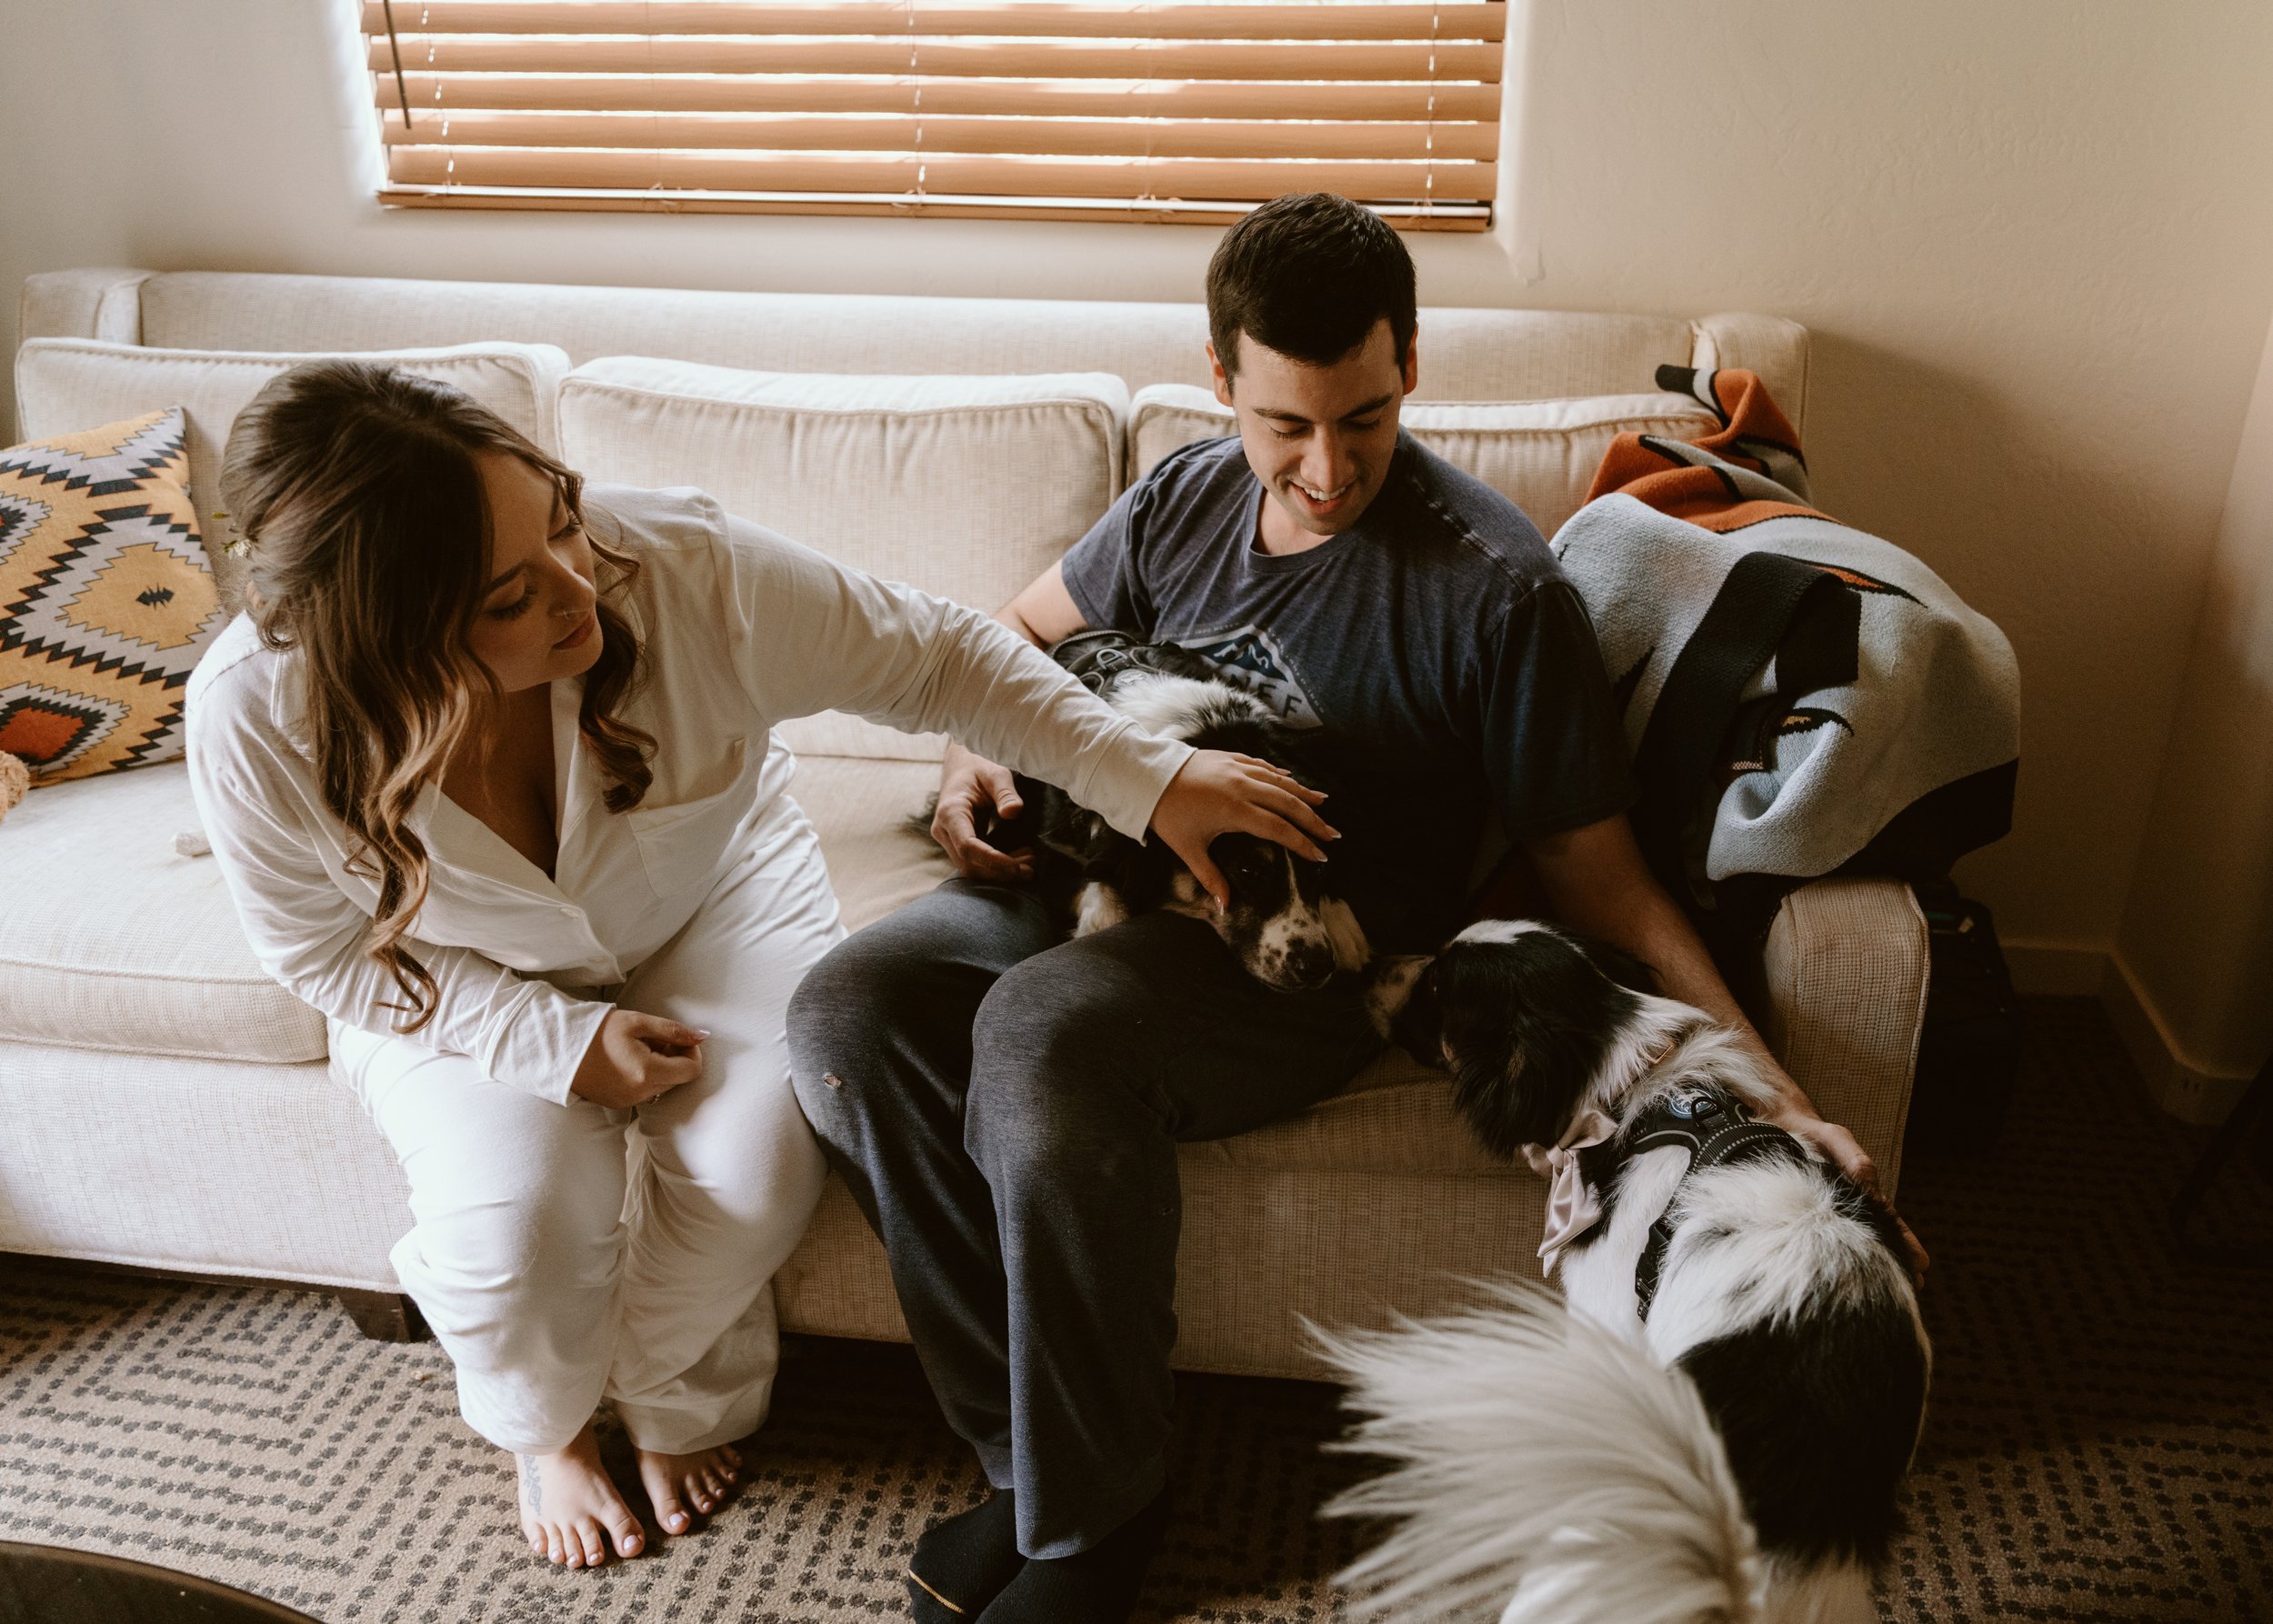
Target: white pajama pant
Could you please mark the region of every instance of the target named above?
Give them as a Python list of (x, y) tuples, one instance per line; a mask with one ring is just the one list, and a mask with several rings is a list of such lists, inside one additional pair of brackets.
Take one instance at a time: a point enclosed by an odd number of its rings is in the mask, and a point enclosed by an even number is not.
[(516, 1453), (547, 1453), (567, 1444), (608, 1398), (636, 1447), (685, 1453), (745, 1437), (766, 1418), (779, 1351), (770, 1278), (803, 1235), (824, 1181), (825, 1162), (791, 1088), (784, 1016), (804, 974), (844, 935), (816, 834), (786, 797), (760, 823), (747, 851), (676, 937), (638, 967), (615, 995), (619, 1006), (708, 1029), (702, 1078), (634, 1110), (608, 1110), (576, 1097), (561, 1106), (487, 1078), (470, 1058), (333, 1024), (333, 1063), (387, 1138), (409, 1181), (415, 1226), (391, 1254), (398, 1276), (456, 1365), (463, 1417), (489, 1441)]

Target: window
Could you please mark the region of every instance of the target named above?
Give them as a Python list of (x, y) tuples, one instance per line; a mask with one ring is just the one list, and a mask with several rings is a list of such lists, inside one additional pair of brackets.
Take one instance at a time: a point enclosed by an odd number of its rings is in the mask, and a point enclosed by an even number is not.
[(1333, 190), (1370, 205), (1403, 228), (1484, 229), (1491, 219), (1506, 5), (1499, 0), (1254, 0), (1162, 4), (1136, 0), (365, 0), (363, 19), (387, 162), (382, 198), (389, 206), (978, 216), (1220, 223), (1286, 190)]

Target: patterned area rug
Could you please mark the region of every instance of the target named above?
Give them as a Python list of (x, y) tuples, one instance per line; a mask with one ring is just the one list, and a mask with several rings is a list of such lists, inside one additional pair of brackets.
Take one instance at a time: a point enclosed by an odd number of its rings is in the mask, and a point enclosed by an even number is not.
[[(448, 1365), (436, 1347), (371, 1344), (323, 1297), (149, 1281), (32, 1260), (0, 1259), (0, 1538), (97, 1549), (200, 1574), (274, 1598), (322, 1619), (482, 1624), (888, 1619), (904, 1616), (898, 1577), (916, 1533), (980, 1493), (980, 1479), (941, 1421), (906, 1348), (816, 1339), (793, 1340), (748, 1490), (695, 1537), (659, 1542), (659, 1555), (586, 1576), (556, 1573), (529, 1559), (509, 1513), (510, 1472), (456, 1417)], [(1912, 1485), (1910, 1523), (1882, 1603), (1887, 1619), (2240, 1620), (2273, 1615), (2273, 1277), (2174, 1261), (2160, 1214), (2204, 1137), (2154, 1115), (2094, 1006), (2038, 1000), (2022, 1094), (1999, 1154), (1977, 1160), (1918, 1161), (1907, 1174), (1903, 1207), (1936, 1254), (1927, 1302), (1939, 1352), (1932, 1416)], [(1337, 1609), (1327, 1576), (1356, 1553), (1356, 1532), (1314, 1513), (1360, 1466), (1318, 1449), (1338, 1431), (1332, 1391), (1297, 1384), (1190, 1376), (1181, 1380), (1177, 1512), (1143, 1617), (1225, 1624), (1332, 1619)], [(2273, 1241), (2273, 1193), (2254, 1168), (2232, 1168), (2204, 1228)]]

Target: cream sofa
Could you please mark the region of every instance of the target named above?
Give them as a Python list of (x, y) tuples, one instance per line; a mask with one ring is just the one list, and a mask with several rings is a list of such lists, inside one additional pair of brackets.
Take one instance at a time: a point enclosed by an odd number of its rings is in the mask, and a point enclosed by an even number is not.
[[(725, 504), (869, 568), (991, 607), (1045, 566), (1152, 459), (1224, 422), (1205, 394), (1204, 318), (1197, 306), (799, 296), (89, 269), (34, 276), (24, 288), (16, 398), (25, 438), (184, 405), (201, 514), (231, 416), (289, 354), (419, 350), (405, 361), (468, 387), (596, 479), (705, 486)], [(381, 1324), (399, 1300), (387, 1251), (408, 1224), (404, 1182), (382, 1138), (326, 1071), (322, 1020), (264, 977), (241, 938), (215, 864), (174, 849), (195, 817), (176, 762), (36, 790), (0, 831), (0, 1250), (337, 1288)], [(1193, 1369), (1314, 1376), (1299, 1321), (1369, 1322), (1444, 1303), (1464, 1278), (1529, 1268), (1543, 1215), (1539, 1181), (1480, 1152), (1452, 1118), (1443, 1080), (1393, 1051), (1338, 1097), (1299, 1118), (1230, 1140), (1187, 1147), (1177, 1362)], [(1753, 367), (1797, 419), (1807, 408), (1807, 334), (1759, 316), (1672, 318), (1449, 309), (1424, 313), (1421, 391), (1407, 419), (1442, 450), (1516, 497), (1549, 533), (1576, 506), (1610, 436), (1627, 426), (1695, 433), (1694, 405), (1645, 391), (1662, 361)], [(1783, 907), (1746, 995), (1785, 1063), (1895, 1179), (1926, 977), (1926, 929), (1906, 888), (1880, 881), (1812, 883)], [(816, 820), (849, 925), (864, 924), (936, 882), (944, 866), (901, 822), (933, 783), (938, 743), (826, 717), (786, 730), (802, 760), (793, 791)], [(885, 1339), (905, 1335), (880, 1250), (835, 1182), (778, 1288), (789, 1328)]]

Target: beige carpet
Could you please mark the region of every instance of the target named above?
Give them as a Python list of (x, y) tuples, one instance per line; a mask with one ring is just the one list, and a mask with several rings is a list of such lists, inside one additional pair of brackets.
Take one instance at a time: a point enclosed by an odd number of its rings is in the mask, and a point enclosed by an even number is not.
[[(748, 1494), (694, 1538), (662, 1542), (659, 1556), (589, 1575), (557, 1574), (530, 1560), (514, 1529), (504, 1463), (456, 1419), (447, 1364), (436, 1347), (370, 1344), (323, 1298), (139, 1280), (31, 1260), (0, 1260), (0, 1538), (113, 1551), (260, 1591), (326, 1621), (886, 1620), (903, 1616), (897, 1576), (916, 1532), (978, 1493), (978, 1478), (939, 1419), (906, 1349), (822, 1340), (794, 1341)], [(1989, 1162), (1916, 1163), (1903, 1205), (1937, 1255), (1927, 1302), (1940, 1351), (1933, 1412), (1912, 1489), (1911, 1523), (1884, 1600), (1888, 1619), (2239, 1620), (2273, 1616), (2273, 1278), (2172, 1261), (2158, 1213), (2202, 1137), (2148, 1112), (2096, 1009), (2040, 1001), (2025, 1094), (2002, 1154)], [(1187, 1377), (1180, 1388), (1177, 1517), (1154, 1579), (1151, 1618), (1247, 1624), (1334, 1618), (1327, 1575), (1354, 1552), (1351, 1530), (1317, 1520), (1314, 1509), (1357, 1468), (1317, 1449), (1337, 1430), (1331, 1391), (1297, 1384)], [(2237, 1169), (2211, 1217), (2218, 1228), (2273, 1238), (2273, 1198), (2256, 1171)]]

